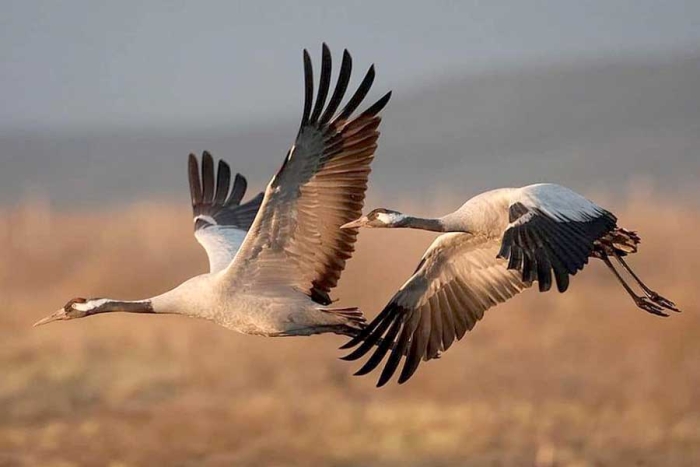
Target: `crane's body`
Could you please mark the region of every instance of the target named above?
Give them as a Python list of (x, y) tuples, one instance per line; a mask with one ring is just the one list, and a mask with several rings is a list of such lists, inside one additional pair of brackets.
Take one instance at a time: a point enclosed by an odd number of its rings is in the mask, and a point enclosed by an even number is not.
[(191, 153), (188, 164), (195, 236), (209, 256), (210, 272), (187, 280), (174, 289), (149, 299), (133, 301), (77, 298), (69, 301), (62, 309), (35, 324), (78, 318), (108, 312), (159, 313), (176, 314), (208, 320), (242, 333), (276, 337), (332, 333), (355, 336), (366, 321), (358, 308), (334, 308), (329, 293), (336, 285), (356, 242), (357, 230), (343, 231), (339, 227), (361, 214), (371, 165), (376, 150), (381, 119), (378, 115), (390, 99), (390, 91), (358, 115), (353, 115), (371, 88), (374, 78), (374, 66), (370, 68), (358, 88), (341, 109), (352, 71), (352, 58), (344, 51), (336, 85), (328, 101), (331, 82), (331, 55), (324, 43), (318, 92), (315, 98), (312, 66), (308, 53), (304, 51), (305, 102), (299, 132), (281, 167), (264, 192), (241, 205), (247, 186), (246, 179), (238, 173), (232, 183), (229, 165), (220, 160), (216, 171), (212, 156), (205, 151), (201, 160), (201, 177), (197, 158)]
[(307, 335), (330, 332), (354, 336), (364, 321), (360, 312), (353, 308), (328, 308), (312, 300), (308, 295), (290, 288), (282, 287), (257, 293), (227, 282), (222, 271), (195, 276), (169, 291), (149, 299), (128, 301), (103, 298), (87, 300), (70, 301), (70, 307), (84, 316), (108, 312), (175, 314), (211, 321), (226, 328), (245, 334), (273, 337)]
[(348, 328), (348, 319), (334, 309), (325, 307), (315, 302), (307, 295), (290, 287), (274, 287), (262, 292), (247, 288), (245, 284), (229, 283), (222, 271), (200, 275), (192, 278), (170, 291), (149, 300), (154, 313), (178, 314), (208, 320), (227, 328), (241, 333), (271, 337), (315, 334), (334, 330), (347, 335), (354, 334)]
[[(591, 257), (601, 259), (615, 275), (639, 308), (656, 315), (668, 316), (665, 310), (679, 311), (675, 305), (646, 286), (622, 258), (636, 251), (640, 240), (636, 233), (619, 227), (613, 214), (568, 188), (553, 184), (544, 183), (518, 188), (505, 188), (489, 191), (473, 197), (454, 212), (438, 218), (421, 218), (382, 208), (377, 209), (342, 227), (411, 228), (442, 232), (424, 254), (415, 272), (397, 292), (378, 316), (343, 348), (358, 347), (344, 359), (355, 360), (378, 347), (357, 374), (366, 374), (378, 366), (389, 353), (377, 385), (386, 384), (406, 356), (398, 383), (405, 382), (413, 375), (421, 361), (436, 358), (476, 325), (487, 309), (507, 300), (536, 283), (541, 292), (548, 291), (555, 284), (560, 293), (568, 290), (570, 278), (583, 268)], [(610, 258), (614, 258), (628, 272), (643, 291), (643, 295), (637, 295), (612, 264)]]
[(558, 220), (581, 221), (593, 218), (606, 211), (581, 195), (565, 187), (550, 183), (540, 183), (518, 188), (500, 188), (487, 191), (472, 197), (455, 211), (435, 219), (414, 217), (397, 213), (397, 217), (392, 217), (392, 214), (378, 213), (389, 221), (393, 219), (398, 220), (396, 227), (404, 227), (445, 232), (477, 232), (481, 235), (493, 236), (500, 239), (510, 221), (509, 207), (515, 203), (521, 203), (531, 209), (539, 209)]
[(485, 192), (470, 199), (455, 211), (440, 218), (441, 223), (446, 227), (443, 231), (461, 232), (478, 231), (489, 236), (498, 236), (508, 224), (507, 209), (511, 195), (518, 189), (508, 188), (502, 188)]

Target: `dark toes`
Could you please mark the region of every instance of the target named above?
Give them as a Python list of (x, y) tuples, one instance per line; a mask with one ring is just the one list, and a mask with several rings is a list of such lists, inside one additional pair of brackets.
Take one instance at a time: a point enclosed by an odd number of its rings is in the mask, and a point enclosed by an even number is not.
[(681, 310), (677, 308), (674, 302), (671, 301), (660, 295), (655, 292), (650, 292), (650, 299), (655, 303), (663, 307), (671, 310), (675, 312), (680, 312)]
[(642, 309), (652, 314), (663, 317), (668, 317), (669, 315), (663, 311), (663, 308), (645, 297), (639, 297), (636, 301), (637, 306)]

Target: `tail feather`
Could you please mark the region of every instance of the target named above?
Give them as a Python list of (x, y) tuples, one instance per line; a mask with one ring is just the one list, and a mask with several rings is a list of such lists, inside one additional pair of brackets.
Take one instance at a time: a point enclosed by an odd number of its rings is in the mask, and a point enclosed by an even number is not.
[(351, 327), (356, 330), (362, 329), (366, 324), (366, 319), (361, 310), (356, 307), (343, 307), (341, 308), (322, 308), (322, 311), (338, 317), (344, 322), (342, 323)]
[(637, 233), (623, 228), (617, 228), (613, 233), (613, 237), (612, 244), (615, 249), (621, 252), (628, 254), (637, 252), (639, 244), (641, 240)]
[(598, 247), (602, 249), (607, 254), (611, 256), (615, 255), (624, 256), (638, 252), (638, 246), (641, 240), (638, 234), (634, 231), (628, 230), (623, 228), (617, 227), (596, 241)]

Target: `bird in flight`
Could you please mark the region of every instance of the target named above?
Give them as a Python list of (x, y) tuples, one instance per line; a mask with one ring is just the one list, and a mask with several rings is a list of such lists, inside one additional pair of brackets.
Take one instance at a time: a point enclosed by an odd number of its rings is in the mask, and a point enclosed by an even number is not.
[(192, 154), (189, 159), (189, 176), (196, 237), (205, 249), (209, 258), (210, 272), (189, 279), (174, 289), (149, 299), (128, 301), (99, 298), (75, 298), (53, 314), (39, 321), (36, 325), (112, 312), (155, 313), (179, 314), (208, 320), (243, 333), (267, 336), (288, 336), (330, 333), (355, 336), (366, 321), (359, 309), (333, 307), (330, 295), (354, 249), (358, 229), (341, 230), (340, 226), (358, 217), (362, 211), (370, 168), (377, 146), (381, 111), (390, 100), (390, 91), (358, 115), (353, 116), (371, 88), (375, 77), (374, 66), (370, 67), (356, 91), (339, 111), (351, 76), (352, 60), (348, 51), (344, 51), (335, 87), (326, 106), (331, 83), (332, 60), (328, 47), (323, 43), (319, 85), (315, 100), (312, 66), (308, 51), (303, 52), (305, 99), (299, 131), (279, 170), (269, 183), (264, 193), (243, 204), (239, 204), (246, 190), (245, 178), (237, 174), (231, 188), (231, 172), (226, 162), (220, 161), (215, 178), (213, 158), (207, 153), (203, 153), (200, 177), (197, 159)]
[[(549, 291), (554, 283), (562, 294), (569, 287), (569, 276), (574, 275), (586, 265), (589, 257), (598, 258), (606, 264), (639, 308), (658, 316), (668, 316), (667, 310), (680, 312), (674, 303), (650, 289), (631, 269), (624, 258), (636, 252), (640, 239), (636, 233), (619, 227), (613, 214), (568, 188), (553, 184), (538, 184), (519, 188), (506, 188), (485, 192), (471, 199), (456, 211), (439, 218), (419, 218), (381, 207), (341, 227), (353, 230), (360, 227), (379, 228), (410, 228), (442, 232), (425, 253), (414, 273), (370, 324), (342, 348), (356, 348), (343, 359), (356, 361), (378, 346), (356, 374), (363, 375), (373, 371), (389, 354), (378, 381), (380, 387), (390, 380), (405, 356), (398, 382), (403, 383), (413, 375), (422, 360), (435, 359), (481, 320), (486, 310), (513, 297), (537, 281), (540, 292)], [(638, 295), (612, 264), (612, 260), (616, 261), (638, 285), (643, 294)]]

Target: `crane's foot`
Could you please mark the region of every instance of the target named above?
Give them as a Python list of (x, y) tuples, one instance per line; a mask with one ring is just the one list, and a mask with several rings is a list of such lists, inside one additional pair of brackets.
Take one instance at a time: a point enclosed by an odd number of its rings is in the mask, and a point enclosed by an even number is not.
[(670, 310), (676, 312), (682, 312), (677, 307), (674, 302), (671, 301), (653, 291), (649, 291), (648, 294), (649, 299), (658, 305), (662, 307)]
[(635, 302), (638, 307), (652, 314), (659, 316), (666, 317), (671, 316), (663, 311), (665, 309), (647, 297), (635, 297)]

